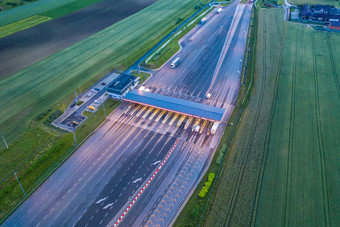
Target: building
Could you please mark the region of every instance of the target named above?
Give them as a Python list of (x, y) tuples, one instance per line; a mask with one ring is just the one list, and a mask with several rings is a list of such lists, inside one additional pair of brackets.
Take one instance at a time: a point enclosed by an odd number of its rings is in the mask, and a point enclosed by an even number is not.
[(119, 99), (123, 99), (123, 98), (127, 93), (138, 85), (138, 77), (131, 75), (125, 74), (120, 75), (120, 76), (110, 83), (107, 89), (107, 91), (108, 93), (111, 98)]
[(317, 5), (313, 6), (307, 5), (303, 5), (300, 9), (301, 15), (301, 19), (304, 20), (308, 20), (312, 22), (322, 22), (326, 23), (335, 22), (339, 22), (340, 20), (340, 10), (334, 7), (332, 7), (325, 5)]
[(339, 30), (340, 30), (340, 22), (331, 22), (329, 26), (330, 29)]

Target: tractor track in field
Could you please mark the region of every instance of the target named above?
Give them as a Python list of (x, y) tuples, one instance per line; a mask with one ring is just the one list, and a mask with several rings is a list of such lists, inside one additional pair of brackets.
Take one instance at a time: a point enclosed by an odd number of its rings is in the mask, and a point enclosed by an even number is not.
[[(227, 210), (227, 214), (224, 222), (224, 226), (230, 226), (231, 218), (233, 214), (236, 202), (238, 198), (240, 189), (242, 183), (244, 172), (245, 170), (247, 157), (248, 157), (250, 152), (246, 151), (250, 151), (253, 145), (254, 139), (256, 132), (257, 126), (259, 122), (259, 118), (262, 105), (262, 103), (264, 96), (265, 86), (267, 77), (266, 73), (262, 74), (264, 75), (262, 80), (260, 94), (259, 101), (256, 108), (255, 117), (253, 121), (253, 125), (255, 125), (250, 136), (251, 137), (245, 149), (243, 150), (242, 157), (241, 165), (238, 177), (233, 191), (231, 200), (229, 206)], [(265, 71), (266, 61), (266, 56), (264, 53), (264, 58), (263, 65)], [(266, 45), (266, 39), (264, 39), (264, 44), (265, 42), (264, 48)], [(265, 33), (266, 35), (266, 30), (264, 30), (264, 35)], [(266, 37), (265, 35), (263, 36)]]
[(314, 96), (316, 110), (315, 108), (315, 115), (317, 122), (317, 133), (320, 158), (321, 175), (322, 187), (322, 191), (323, 209), (325, 226), (332, 226), (330, 222), (332, 221), (329, 217), (330, 209), (328, 198), (327, 176), (326, 172), (325, 163), (325, 154), (323, 140), (323, 136), (321, 128), (320, 112), (319, 93), (319, 87), (317, 75), (317, 64), (316, 59), (317, 57), (315, 48), (315, 44), (314, 33), (312, 33), (312, 41), (313, 63), (314, 71), (313, 75), (314, 79), (315, 98)]
[(295, 98), (296, 76), (296, 68), (297, 50), (297, 32), (295, 32), (294, 39), (293, 52), (294, 50), (293, 67), (292, 77), (291, 96), (291, 101), (290, 106), (291, 106), (289, 123), (288, 146), (287, 170), (285, 200), (284, 226), (287, 226), (289, 222), (290, 224), (291, 207), (291, 203), (292, 193), (291, 195), (292, 187), (292, 164), (293, 160), (292, 159), (294, 147), (294, 140), (295, 118)]
[(338, 93), (339, 98), (340, 96), (340, 85), (337, 72), (336, 70), (334, 57), (331, 45), (329, 34), (326, 34), (329, 54), (331, 61), (332, 69), (335, 82)]
[[(287, 28), (286, 23), (283, 28), (283, 32), (279, 32), (279, 27), (277, 27), (278, 33), (280, 33), (281, 40), (280, 45), (280, 49), (279, 62), (276, 75), (274, 87), (274, 92), (272, 102), (269, 119), (267, 126), (267, 130), (265, 136), (266, 140), (264, 144), (264, 151), (262, 157), (261, 156), (260, 171), (257, 180), (255, 192), (255, 197), (253, 206), (252, 210), (251, 221), (251, 226), (255, 226), (257, 218), (257, 214), (259, 202), (260, 195), (262, 187), (265, 164), (267, 159), (268, 153), (268, 149), (271, 131), (273, 126), (272, 124), (275, 110), (276, 108), (277, 94), (277, 90), (280, 77), (281, 65), (285, 39), (287, 30)], [(264, 45), (264, 50), (263, 52), (265, 57), (266, 51), (266, 45)], [(276, 16), (276, 24), (278, 19)], [(266, 73), (265, 69), (264, 67), (264, 72)], [(264, 65), (265, 67), (265, 62)]]

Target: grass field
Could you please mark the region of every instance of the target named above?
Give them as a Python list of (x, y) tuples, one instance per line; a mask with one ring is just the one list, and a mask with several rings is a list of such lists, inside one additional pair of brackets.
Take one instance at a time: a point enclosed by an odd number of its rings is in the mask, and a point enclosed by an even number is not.
[(76, 0), (40, 0), (35, 2), (34, 2), (17, 7), (0, 13), (0, 26), (2, 26), (30, 17), (50, 10), (56, 8), (60, 7)]
[(75, 0), (71, 2), (61, 6), (41, 13), (41, 15), (49, 17), (56, 18), (73, 12), (77, 10), (81, 9), (98, 2), (103, 1), (101, 0)]
[(170, 1), (162, 0), (147, 8), (88, 38), (36, 64), (31, 66), (16, 74), (0, 81), (0, 87), (2, 87), (0, 94), (0, 106), (2, 106), (0, 125), (1, 133), (5, 135), (9, 141), (12, 141), (29, 128), (30, 120), (43, 111), (50, 107), (67, 95), (73, 92), (74, 89), (85, 83), (89, 86), (89, 81), (105, 70), (117, 67), (121, 67), (120, 62), (125, 63), (125, 58), (127, 58), (129, 65), (150, 48), (173, 28), (177, 25), (176, 21), (178, 17), (184, 18), (193, 12), (200, 0), (188, 1), (180, 1), (182, 0)]
[(338, 0), (288, 0), (290, 3), (296, 5), (307, 4), (318, 5), (316, 4), (325, 5), (331, 5), (339, 8), (340, 6), (340, 1)]
[(0, 38), (4, 37), (17, 32), (34, 26), (52, 19), (52, 18), (44, 16), (36, 15), (13, 23), (0, 27)]
[(257, 50), (254, 88), (248, 105), (244, 113), (234, 141), (228, 155), (216, 193), (213, 198), (213, 204), (208, 210), (205, 226), (327, 226), (340, 226), (340, 220), (340, 191), (339, 187), (340, 171), (340, 135), (340, 87), (339, 80), (340, 64), (340, 36), (336, 33), (327, 33), (312, 30), (302, 25), (282, 21), (283, 9), (260, 10), (257, 41)]

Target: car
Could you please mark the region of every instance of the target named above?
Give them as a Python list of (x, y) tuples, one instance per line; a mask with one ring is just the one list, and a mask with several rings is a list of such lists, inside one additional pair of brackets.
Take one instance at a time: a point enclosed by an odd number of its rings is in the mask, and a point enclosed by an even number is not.
[(80, 122), (74, 121), (73, 120), (73, 125), (78, 125), (79, 123)]
[(89, 92), (85, 95), (88, 97), (89, 97), (93, 94), (90, 92)]
[(95, 100), (94, 102), (95, 104), (99, 104), (102, 103), (98, 100)]
[(88, 106), (88, 110), (89, 109), (94, 111), (95, 109), (95, 107), (93, 106)]
[(106, 83), (104, 82), (101, 83), (102, 85), (106, 85)]
[(95, 88), (93, 89), (97, 92), (101, 90), (99, 88)]

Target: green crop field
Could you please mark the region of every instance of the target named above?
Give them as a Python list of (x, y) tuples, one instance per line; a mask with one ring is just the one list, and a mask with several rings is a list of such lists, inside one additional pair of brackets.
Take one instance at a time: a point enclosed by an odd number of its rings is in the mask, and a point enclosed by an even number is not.
[(36, 15), (13, 23), (0, 27), (0, 38), (4, 37), (17, 32), (34, 26), (52, 19), (52, 18), (44, 16)]
[(290, 3), (295, 5), (308, 4), (317, 5), (315, 4), (327, 5), (331, 5), (336, 7), (340, 7), (340, 1), (338, 0), (288, 0)]
[(57, 8), (77, 0), (40, 0), (35, 2), (34, 2), (17, 7), (0, 13), (0, 26), (3, 26), (23, 19), (35, 15), (48, 11), (52, 9)]
[(18, 73), (0, 81), (0, 105), (2, 109), (0, 113), (0, 123), (1, 133), (6, 135), (8, 140), (12, 141), (23, 132), (27, 130), (31, 119), (57, 102), (70, 93), (76, 88), (93, 78), (104, 70), (120, 66), (120, 61), (125, 62), (126, 57), (130, 64), (144, 53), (161, 38), (177, 25), (176, 22), (179, 17), (184, 18), (195, 11), (195, 6), (201, 1), (197, 0), (184, 1), (178, 0), (173, 1), (161, 0), (147, 8), (80, 42), (40, 62), (29, 67)]
[(339, 185), (340, 173), (340, 82), (340, 37), (338, 33), (315, 31), (303, 25), (282, 21), (283, 9), (259, 9), (256, 63), (254, 88), (247, 107), (244, 113), (232, 146), (228, 153), (225, 165), (212, 200), (212, 207), (208, 208), (207, 218), (204, 223), (207, 226), (340, 226), (340, 189)]

